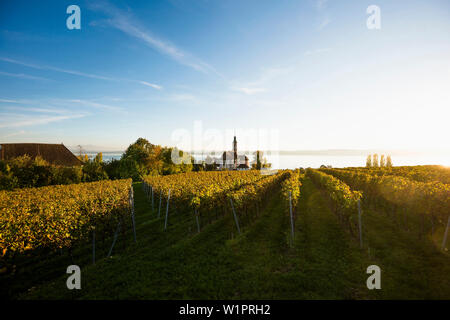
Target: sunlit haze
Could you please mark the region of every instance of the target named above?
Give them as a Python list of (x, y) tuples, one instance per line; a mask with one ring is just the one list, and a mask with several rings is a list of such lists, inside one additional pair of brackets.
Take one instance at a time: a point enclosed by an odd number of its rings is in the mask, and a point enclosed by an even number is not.
[[(446, 1), (376, 1), (381, 10), (381, 29), (368, 30), (366, 9), (373, 1), (191, 1), (175, 0), (163, 2), (133, 1), (126, 6), (118, 2), (78, 1), (81, 11), (81, 30), (67, 30), (66, 23), (68, 1), (45, 1), (31, 4), (27, 1), (2, 1), (0, 8), (0, 136), (1, 142), (41, 142), (89, 146), (120, 151), (141, 136), (160, 145), (180, 145), (191, 150), (210, 149), (230, 149), (234, 132), (244, 150), (266, 149), (279, 150), (370, 149), (448, 152), (449, 148), (450, 62), (450, 3)], [(194, 134), (197, 125), (201, 125), (201, 135)], [(211, 132), (219, 138), (211, 142)], [(180, 131), (189, 135), (181, 139)]]

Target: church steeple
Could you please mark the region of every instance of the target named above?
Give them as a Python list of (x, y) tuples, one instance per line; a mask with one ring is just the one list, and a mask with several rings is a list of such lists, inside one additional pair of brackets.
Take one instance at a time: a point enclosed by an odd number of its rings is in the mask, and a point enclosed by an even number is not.
[(235, 169), (237, 166), (237, 143), (236, 136), (234, 136), (233, 145), (233, 150), (234, 164)]

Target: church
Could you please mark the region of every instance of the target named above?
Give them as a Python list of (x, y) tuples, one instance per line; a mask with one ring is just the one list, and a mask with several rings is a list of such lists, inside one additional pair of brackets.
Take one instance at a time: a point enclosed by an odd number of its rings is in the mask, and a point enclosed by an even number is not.
[(218, 164), (218, 169), (223, 170), (250, 170), (249, 160), (246, 155), (238, 155), (237, 148), (237, 140), (235, 135), (232, 146), (233, 150), (231, 151), (224, 151), (222, 155), (222, 161), (215, 162), (217, 166)]

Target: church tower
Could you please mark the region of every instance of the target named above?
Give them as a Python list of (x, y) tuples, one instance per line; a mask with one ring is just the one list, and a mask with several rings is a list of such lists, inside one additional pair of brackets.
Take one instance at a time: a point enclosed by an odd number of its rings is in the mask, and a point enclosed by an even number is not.
[(234, 136), (233, 145), (233, 150), (234, 164), (234, 168), (237, 168), (237, 143), (236, 136)]

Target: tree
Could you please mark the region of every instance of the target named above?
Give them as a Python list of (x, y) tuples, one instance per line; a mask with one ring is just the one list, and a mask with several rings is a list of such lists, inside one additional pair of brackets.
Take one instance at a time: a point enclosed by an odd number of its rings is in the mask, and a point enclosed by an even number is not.
[(209, 155), (208, 154), (203, 163), (204, 169), (207, 171), (212, 171), (216, 169), (216, 165), (214, 159)]
[(254, 153), (254, 160), (252, 163), (251, 167), (254, 169), (261, 170), (259, 169), (266, 168), (271, 168), (272, 164), (268, 162), (264, 155), (263, 151), (259, 151), (259, 150), (255, 152)]
[(370, 155), (368, 155), (366, 161), (366, 167), (372, 167), (372, 156)]
[(83, 181), (89, 182), (102, 180), (107, 179), (109, 178), (103, 162), (102, 153), (98, 153), (95, 158), (84, 163), (82, 170), (83, 172)]
[(129, 146), (121, 158), (120, 171), (120, 176), (124, 178), (126, 177), (130, 177), (134, 180), (138, 180), (149, 174), (156, 175), (162, 173), (163, 166), (163, 162), (161, 159), (162, 148), (160, 146), (151, 144), (149, 141), (143, 138), (139, 138), (137, 141)]
[(113, 159), (105, 164), (105, 171), (106, 171), (109, 178), (112, 179), (120, 179), (121, 177), (121, 161), (116, 159)]
[(101, 152), (99, 153), (98, 153), (94, 159), (94, 162), (99, 163), (103, 163), (103, 157)]
[(139, 138), (136, 142), (130, 145), (122, 156), (119, 167), (120, 175), (123, 178), (130, 177), (134, 180), (139, 180), (148, 175), (171, 174), (192, 171), (193, 165), (193, 158), (188, 154), (176, 148), (160, 147), (162, 146), (152, 144), (147, 140), (143, 138)]
[(253, 165), (251, 166), (258, 170), (260, 170), (262, 166), (262, 162), (261, 160), (263, 156), (263, 154), (260, 150), (256, 151), (254, 155), (255, 155), (255, 160)]
[(378, 158), (378, 154), (374, 154), (372, 157), (372, 166), (375, 167), (379, 167)]
[(387, 158), (386, 163), (386, 167), (392, 167), (393, 165), (392, 160), (390, 155), (388, 155)]
[(28, 155), (24, 155), (7, 161), (0, 161), (0, 190), (7, 189), (30, 187), (40, 187), (49, 185), (79, 183), (82, 181), (83, 172), (80, 166), (75, 167), (53, 166), (39, 156), (32, 158)]
[(272, 163), (269, 163), (266, 158), (263, 158), (262, 167), (264, 169), (270, 169), (272, 167)]
[(33, 158), (27, 155), (24, 155), (13, 159), (8, 162), (9, 167), (12, 173), (17, 179), (18, 183), (17, 187), (21, 188), (28, 187), (39, 187), (51, 184), (52, 174), (51, 168), (48, 163), (39, 156)]
[(87, 154), (84, 155), (84, 156), (80, 154), (81, 155), (77, 156), (78, 159), (84, 163), (87, 163), (89, 160), (89, 158)]
[(385, 159), (385, 155), (381, 155), (380, 160), (380, 167), (385, 167), (386, 165)]
[[(193, 158), (189, 154), (182, 151), (176, 148), (172, 148), (164, 147), (161, 154), (163, 163), (162, 174), (171, 174), (182, 173), (192, 171), (192, 166)], [(173, 162), (176, 161), (176, 163)]]

